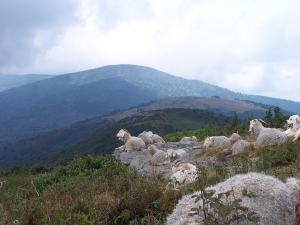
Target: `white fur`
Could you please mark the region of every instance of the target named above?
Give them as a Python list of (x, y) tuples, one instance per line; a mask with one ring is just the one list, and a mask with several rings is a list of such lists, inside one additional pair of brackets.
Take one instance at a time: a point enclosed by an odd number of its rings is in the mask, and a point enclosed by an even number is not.
[(223, 154), (224, 153), (227, 155), (226, 158), (230, 158), (241, 154), (244, 153), (245, 153), (250, 150), (250, 144), (248, 141), (244, 140), (242, 140), (241, 136), (237, 133), (233, 133), (231, 137), (230, 136), (230, 140), (232, 144), (233, 145), (228, 148), (223, 150)]
[(181, 186), (185, 184), (186, 184), (190, 183), (195, 182), (198, 177), (199, 176), (197, 171), (191, 170), (181, 170), (176, 172), (171, 176), (171, 177), (169, 182), (167, 186), (166, 185), (166, 189), (172, 188), (175, 190), (176, 190)]
[(250, 143), (248, 141), (244, 140), (239, 140), (237, 141), (232, 145), (230, 149), (231, 153), (231, 154), (226, 157), (228, 158), (233, 157), (241, 154), (246, 153), (250, 150)]
[(174, 174), (172, 175), (168, 184), (166, 187), (166, 189), (172, 188), (176, 190), (181, 186), (185, 184), (191, 183), (195, 181), (199, 176), (198, 170), (196, 166), (192, 164), (183, 162), (182, 160), (176, 160), (174, 166), (172, 167), (172, 171)]
[(299, 131), (300, 123), (300, 116), (298, 115), (294, 115), (290, 116), (288, 120), (284, 121), (286, 122), (287, 130), (283, 132), (288, 136), (294, 136), (296, 133), (298, 129)]
[(172, 168), (172, 172), (174, 173), (178, 171), (184, 170), (188, 170), (197, 171), (197, 167), (194, 165), (190, 163), (186, 163), (181, 160), (177, 160), (173, 161), (175, 162)]
[(140, 137), (145, 142), (147, 146), (151, 144), (165, 143), (165, 140), (164, 142), (163, 138), (156, 134), (153, 134), (153, 132), (149, 131), (148, 132), (144, 131), (137, 136)]
[(242, 139), (240, 135), (237, 133), (233, 133), (229, 139), (230, 139), (231, 143), (235, 143), (237, 141)]
[(149, 134), (153, 142), (153, 144), (164, 143), (165, 143), (165, 142), (162, 137), (157, 134), (154, 134), (150, 131), (149, 130)]
[(288, 139), (286, 134), (275, 128), (266, 128), (262, 125), (258, 119), (254, 119), (250, 121), (250, 125), (249, 129), (250, 133), (256, 137), (256, 141), (255, 142), (254, 147), (270, 146), (281, 145), (279, 146), (284, 145), (287, 143)]
[(184, 137), (179, 141), (182, 142), (186, 142), (190, 141), (191, 143), (191, 141), (196, 142), (198, 141), (197, 137), (193, 136), (189, 137)]
[(230, 146), (231, 144), (231, 142), (229, 138), (225, 136), (209, 136), (211, 137), (207, 137), (204, 142), (203, 147), (204, 150), (215, 149), (222, 148), (224, 149)]
[(177, 159), (189, 159), (189, 155), (185, 150), (181, 149), (173, 150), (174, 149), (169, 149), (167, 150), (167, 154), (166, 158), (169, 158), (170, 161), (173, 161)]
[(137, 136), (140, 138), (145, 142), (146, 146), (148, 146), (153, 143), (153, 141), (151, 137), (150, 136), (149, 132), (144, 131)]
[(299, 128), (295, 135), (294, 136), (293, 142), (294, 141), (300, 140), (300, 128)]
[(148, 152), (151, 157), (148, 163), (151, 165), (155, 166), (164, 165), (170, 163), (170, 161), (166, 159), (167, 157), (167, 153), (161, 150), (157, 149), (157, 147), (153, 144), (152, 144), (148, 146)]
[(132, 136), (130, 134), (127, 130), (123, 129), (121, 129), (116, 136), (117, 137), (122, 141), (124, 142), (124, 145), (117, 148), (115, 149), (118, 150), (126, 151), (135, 150), (139, 150), (143, 148), (146, 148), (146, 146), (144, 142), (141, 138)]

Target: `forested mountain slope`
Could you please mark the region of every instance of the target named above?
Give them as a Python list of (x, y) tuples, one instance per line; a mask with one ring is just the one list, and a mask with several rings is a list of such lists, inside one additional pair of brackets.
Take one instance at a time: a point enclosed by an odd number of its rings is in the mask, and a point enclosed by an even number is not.
[(105, 115), (110, 112), (116, 110), (122, 110), (155, 100), (183, 96), (217, 96), (221, 98), (245, 100), (276, 106), (291, 112), (300, 112), (300, 103), (291, 101), (260, 96), (248, 95), (233, 92), (223, 88), (196, 80), (189, 80), (174, 76), (168, 74), (148, 67), (131, 65), (113, 65), (75, 73), (61, 75), (35, 82), (15, 88), (0, 92), (0, 121), (1, 125), (0, 130), (0, 147), (25, 138), (29, 138), (48, 131), (61, 128), (83, 120)]

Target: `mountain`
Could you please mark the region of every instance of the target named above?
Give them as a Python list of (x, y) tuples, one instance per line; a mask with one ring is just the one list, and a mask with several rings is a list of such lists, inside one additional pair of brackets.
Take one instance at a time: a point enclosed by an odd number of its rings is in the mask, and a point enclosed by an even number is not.
[(296, 112), (300, 111), (300, 103), (287, 100), (271, 98), (262, 96), (246, 95), (240, 93), (236, 93), (226, 89), (196, 80), (189, 80), (173, 76), (163, 72), (147, 67), (131, 65), (113, 65), (75, 73), (61, 75), (38, 81), (1, 92), (0, 93), (0, 121), (1, 125), (0, 130), (0, 147), (25, 138), (29, 138), (52, 130), (61, 128), (83, 120), (105, 115), (110, 112), (116, 110), (123, 110), (140, 104), (147, 103), (154, 100), (183, 96), (210, 96), (221, 97), (221, 99), (235, 99), (246, 100), (276, 106), (292, 112)]
[(154, 93), (150, 92), (145, 92), (140, 88), (118, 78), (111, 78), (81, 85), (79, 86), (69, 85), (64, 81), (65, 76), (50, 79), (51, 83), (45, 80), (27, 85), (18, 88), (18, 93), (11, 89), (0, 93), (0, 102), (1, 108), (6, 109), (0, 112), (0, 120), (2, 124), (0, 128), (1, 139), (0, 145), (22, 139), (32, 137), (44, 132), (67, 126), (79, 121), (106, 114), (117, 109), (124, 109), (150, 101), (156, 98)]
[[(52, 162), (54, 164), (62, 160), (72, 159), (75, 154), (82, 154), (93, 153), (97, 154), (104, 153), (110, 153), (119, 143), (115, 136), (118, 130), (122, 128), (129, 129), (133, 135), (137, 135), (145, 130), (150, 130), (159, 134), (164, 135), (181, 130), (195, 130), (204, 125), (216, 123), (224, 124), (237, 112), (239, 120), (247, 120), (251, 114), (256, 118), (264, 118), (266, 112), (271, 106), (244, 101), (207, 97), (176, 97), (162, 100), (140, 105), (124, 111), (116, 111), (108, 115), (84, 120), (66, 127), (47, 132), (32, 138), (24, 139), (15, 143), (0, 148), (0, 164), (2, 168), (29, 162), (36, 163), (41, 161), (45, 164)], [(285, 115), (289, 115), (289, 112), (281, 111)], [(213, 120), (211, 118), (218, 118)]]
[(125, 128), (130, 131), (131, 135), (136, 136), (145, 130), (149, 130), (162, 136), (169, 133), (173, 133), (177, 131), (190, 130), (200, 129), (199, 128), (208, 124), (217, 124), (219, 125), (228, 123), (231, 118), (223, 115), (218, 115), (205, 110), (193, 109), (181, 109), (171, 108), (173, 109), (168, 109), (149, 111), (144, 111), (125, 118), (98, 131), (76, 143), (70, 147), (63, 150), (51, 149), (47, 152), (43, 149), (43, 145), (38, 149), (34, 149), (29, 146), (26, 140), (20, 141), (18, 144), (26, 146), (26, 150), (16, 148), (18, 145), (9, 145), (3, 148), (0, 148), (0, 164), (2, 168), (5, 168), (18, 165), (32, 165), (36, 163), (42, 163), (46, 165), (56, 165), (61, 161), (67, 161), (72, 159), (75, 155), (98, 154), (109, 154), (113, 153), (114, 149), (121, 144), (116, 135), (116, 134), (120, 129)]
[(8, 89), (21, 86), (27, 84), (37, 81), (53, 77), (53, 75), (34, 74), (20, 75), (6, 75), (0, 74), (0, 92)]

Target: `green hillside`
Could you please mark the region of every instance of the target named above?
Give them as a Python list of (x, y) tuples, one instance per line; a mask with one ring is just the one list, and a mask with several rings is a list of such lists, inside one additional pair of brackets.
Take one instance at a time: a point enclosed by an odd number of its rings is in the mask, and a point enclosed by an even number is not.
[(25, 138), (30, 138), (45, 132), (61, 128), (83, 120), (105, 115), (110, 112), (116, 110), (122, 110), (155, 100), (183, 96), (200, 96), (205, 97), (215, 96), (224, 99), (235, 99), (251, 101), (280, 107), (280, 108), (294, 113), (300, 111), (300, 103), (291, 101), (260, 96), (245, 95), (240, 93), (236, 93), (223, 88), (196, 80), (189, 80), (173, 76), (157, 70), (148, 67), (131, 65), (113, 65), (75, 73), (61, 75), (35, 82), (15, 88), (0, 92), (0, 121), (1, 125), (0, 130), (0, 146), (4, 146), (9, 143), (12, 143)]
[[(23, 158), (13, 159), (10, 157), (2, 157), (0, 160), (1, 167), (8, 167), (14, 165), (27, 164), (31, 165), (38, 163), (56, 165), (61, 161), (70, 161), (75, 155), (79, 155), (83, 156), (87, 154), (112, 154), (115, 148), (121, 145), (121, 143), (116, 136), (119, 130), (125, 128), (134, 136), (136, 136), (145, 130), (149, 132), (149, 130), (162, 136), (179, 131), (192, 130), (198, 129), (205, 126), (217, 124), (220, 125), (229, 123), (232, 118), (222, 115), (213, 113), (205, 110), (191, 109), (163, 109), (165, 110), (145, 111), (123, 119), (96, 132), (87, 138), (80, 141), (73, 146), (65, 150), (57, 152), (50, 152), (38, 158), (33, 158), (30, 151), (22, 152)], [(27, 161), (30, 159), (34, 159), (29, 162)]]

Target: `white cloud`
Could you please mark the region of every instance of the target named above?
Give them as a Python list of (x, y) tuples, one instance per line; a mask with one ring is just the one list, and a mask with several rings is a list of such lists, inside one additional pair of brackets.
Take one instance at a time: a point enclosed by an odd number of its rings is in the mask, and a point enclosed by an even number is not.
[[(3, 31), (7, 37), (16, 40), (17, 46), (0, 45), (0, 51), (5, 50), (9, 60), (3, 60), (0, 66), (0, 73), (32, 73), (61, 74), (89, 69), (107, 65), (127, 63), (148, 66), (174, 75), (192, 79), (196, 79), (243, 93), (284, 98), (299, 101), (300, 89), (294, 91), (287, 88), (293, 86), (299, 74), (298, 70), (299, 66), (300, 31), (298, 23), (300, 15), (300, 2), (291, 0), (285, 1), (260, 1), (248, 0), (242, 1), (204, 0), (200, 1), (190, 0), (136, 0), (98, 1), (94, 0), (82, 1), (78, 0), (70, 3), (73, 7), (66, 14), (66, 20), (58, 7), (59, 1), (47, 2), (47, 7), (40, 7), (38, 15), (34, 10), (33, 14), (40, 19), (38, 23), (29, 20), (20, 27), (13, 29), (19, 21), (14, 21), (12, 28)], [(42, 11), (48, 8), (53, 9), (50, 14), (46, 12), (45, 17), (51, 15), (51, 19), (44, 18)], [(9, 4), (6, 4), (6, 10), (9, 10)], [(62, 26), (58, 21), (65, 21)], [(55, 19), (58, 12), (59, 20)]]
[(254, 64), (252, 65), (245, 65), (243, 68), (236, 72), (232, 73), (227, 73), (220, 82), (220, 86), (225, 87), (232, 90), (234, 89), (239, 92), (243, 93), (251, 91), (256, 91), (260, 89), (265, 85), (262, 81), (264, 74), (264, 65), (262, 64)]

